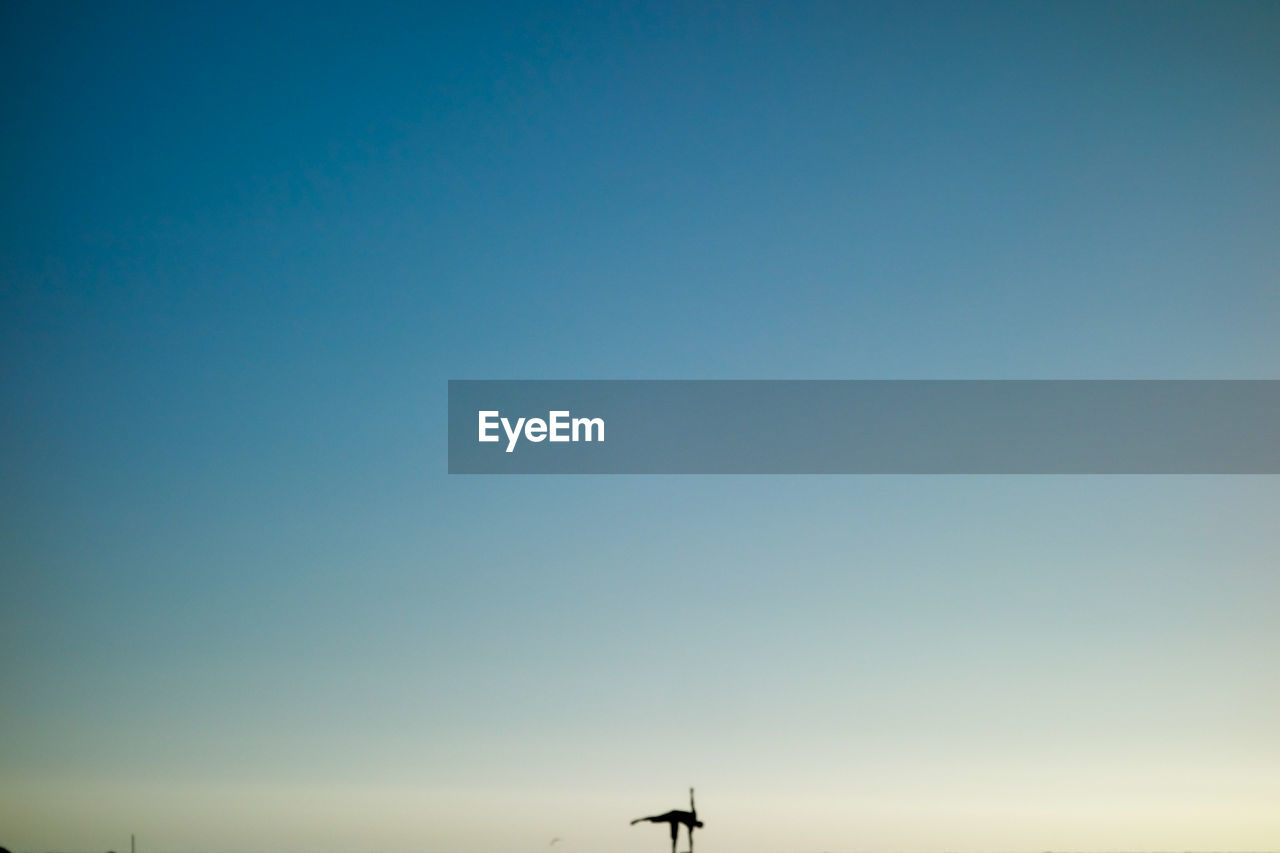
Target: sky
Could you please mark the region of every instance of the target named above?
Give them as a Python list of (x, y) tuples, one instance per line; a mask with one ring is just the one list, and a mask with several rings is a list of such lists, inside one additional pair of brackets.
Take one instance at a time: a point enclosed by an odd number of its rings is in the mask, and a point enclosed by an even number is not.
[(447, 379), (1280, 378), (1280, 12), (1270, 4), (741, 4), (3, 4), (0, 15), (0, 586), (0, 843), (16, 853), (105, 853), (137, 840), (143, 853), (529, 853), (667, 850), (664, 828), (627, 821), (681, 806), (697, 785), (702, 853), (1280, 849), (1280, 792), (1280, 485), (1274, 477), (451, 477), (445, 473)]

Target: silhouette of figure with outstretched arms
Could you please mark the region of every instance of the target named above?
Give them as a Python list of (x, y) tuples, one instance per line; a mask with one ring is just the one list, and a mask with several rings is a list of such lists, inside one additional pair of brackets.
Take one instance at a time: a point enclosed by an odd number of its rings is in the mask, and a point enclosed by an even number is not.
[(672, 847), (672, 853), (676, 853), (676, 849), (679, 827), (683, 824), (687, 829), (689, 840), (689, 853), (693, 853), (693, 831), (695, 827), (700, 828), (705, 824), (697, 819), (696, 807), (694, 803), (694, 789), (690, 788), (690, 811), (673, 810), (660, 815), (638, 818), (630, 822), (632, 826), (640, 822), (663, 823), (669, 823)]

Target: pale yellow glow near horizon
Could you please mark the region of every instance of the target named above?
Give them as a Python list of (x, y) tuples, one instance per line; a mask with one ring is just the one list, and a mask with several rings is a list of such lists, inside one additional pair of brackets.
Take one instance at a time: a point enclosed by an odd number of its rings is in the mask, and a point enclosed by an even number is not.
[[(140, 783), (79, 786), (30, 785), (9, 780), (0, 789), (0, 821), (6, 828), (5, 844), (16, 853), (91, 853), (127, 849), (130, 832), (139, 833), (141, 853), (331, 853), (445, 851), (536, 853), (558, 836), (557, 850), (666, 853), (665, 827), (627, 826), (629, 818), (680, 805), (678, 790), (665, 802), (637, 793), (571, 790), (440, 790), (331, 785), (167, 785)], [(704, 853), (794, 851), (935, 853), (939, 851), (1274, 850), (1280, 837), (1280, 817), (1275, 810), (1280, 784), (1260, 773), (1252, 777), (1228, 772), (1161, 782), (1157, 774), (1130, 774), (1092, 780), (1056, 777), (1051, 767), (1034, 778), (1010, 776), (1002, 786), (987, 778), (969, 788), (959, 776), (935, 782), (894, 780), (847, 791), (704, 790), (699, 799), (699, 813), (708, 825), (696, 837), (696, 849)]]

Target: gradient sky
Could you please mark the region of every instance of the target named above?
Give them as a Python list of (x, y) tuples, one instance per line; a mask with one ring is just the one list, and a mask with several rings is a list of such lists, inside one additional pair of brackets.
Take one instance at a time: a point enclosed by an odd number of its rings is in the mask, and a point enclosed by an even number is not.
[(664, 830), (626, 821), (677, 806), (698, 785), (702, 853), (1280, 849), (1280, 480), (1267, 477), (449, 477), (444, 473), (447, 378), (1280, 378), (1280, 11), (1257, 4), (582, 5), (3, 4), (0, 8), (5, 130), (0, 136), (0, 844), (20, 853), (122, 851), (135, 831), (143, 853), (536, 853), (559, 835), (563, 853), (666, 851)]

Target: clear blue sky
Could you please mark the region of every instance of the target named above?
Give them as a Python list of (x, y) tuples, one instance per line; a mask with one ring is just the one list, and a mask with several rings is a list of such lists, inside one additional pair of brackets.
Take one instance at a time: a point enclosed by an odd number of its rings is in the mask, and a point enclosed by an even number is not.
[(21, 853), (119, 851), (137, 831), (145, 853), (534, 853), (558, 835), (566, 853), (664, 851), (663, 831), (627, 820), (678, 806), (699, 785), (703, 852), (1275, 849), (1280, 846), (1279, 485), (1274, 478), (450, 478), (444, 473), (447, 378), (1277, 378), (1280, 374), (1280, 12), (1269, 4), (619, 5), (7, 4), (0, 8), (0, 282), (0, 844)]

